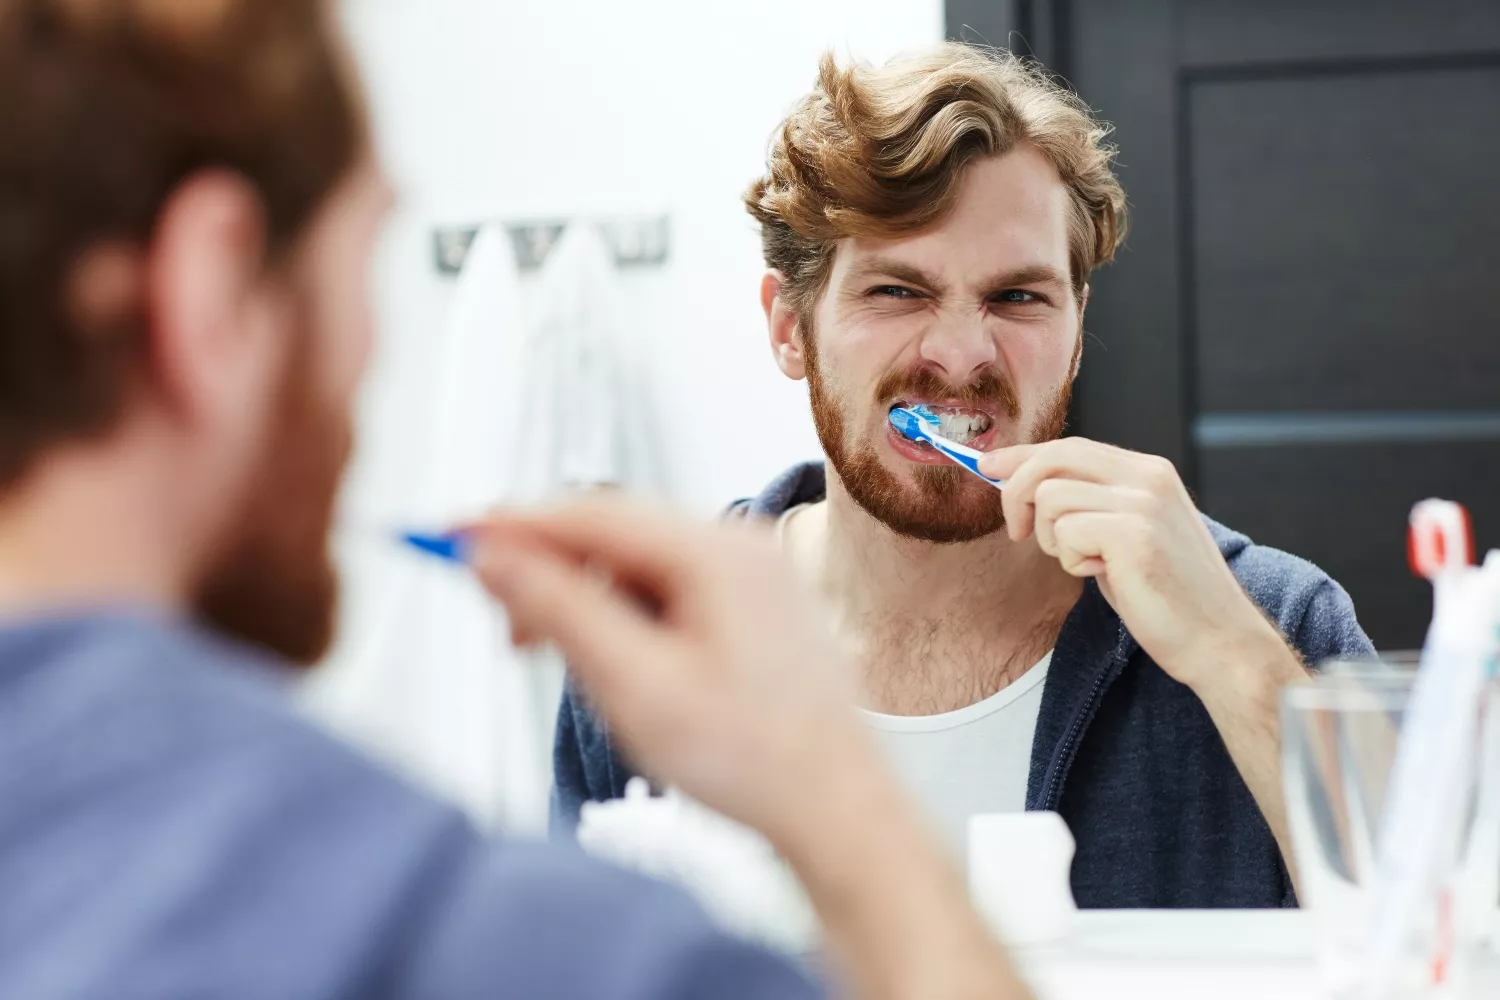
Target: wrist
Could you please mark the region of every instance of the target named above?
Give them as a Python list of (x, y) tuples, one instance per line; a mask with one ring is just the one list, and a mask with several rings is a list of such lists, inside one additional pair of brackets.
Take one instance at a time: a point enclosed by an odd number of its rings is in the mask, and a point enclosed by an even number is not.
[[(871, 746), (868, 753), (852, 752), (835, 766), (820, 770), (826, 779), (806, 782), (806, 792), (781, 818), (782, 822), (763, 831), (801, 879), (825, 926), (870, 919), (870, 908), (889, 911), (891, 907), (912, 916), (933, 910), (933, 900), (947, 898), (949, 907), (966, 901), (966, 891), (958, 870)], [(851, 743), (847, 749), (858, 752), (862, 746)]]
[(1273, 706), (1283, 686), (1309, 676), (1300, 658), (1279, 630), (1252, 605), (1250, 612), (1232, 625), (1217, 629), (1193, 649), (1195, 669), (1189, 686), (1211, 712), (1221, 707), (1266, 703)]
[(830, 957), (845, 967), (857, 995), (903, 997), (926, 995), (959, 998), (1025, 997), (1025, 993), (998, 945), (973, 909), (960, 871), (878, 759), (874, 758), (792, 823), (783, 826), (774, 844), (796, 872), (821, 920)]
[(821, 766), (804, 771), (797, 780), (801, 793), (789, 801), (776, 822), (763, 830), (776, 848), (799, 872), (804, 868), (818, 878), (823, 873), (840, 871), (846, 862), (856, 861), (851, 845), (880, 844), (894, 834), (903, 834), (907, 824), (914, 823), (914, 811), (862, 732), (858, 741), (840, 742), (840, 751), (820, 760)]

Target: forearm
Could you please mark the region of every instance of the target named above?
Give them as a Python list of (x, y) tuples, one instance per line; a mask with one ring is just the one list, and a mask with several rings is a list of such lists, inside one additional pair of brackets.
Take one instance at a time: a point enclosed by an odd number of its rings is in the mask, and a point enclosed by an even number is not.
[(1212, 660), (1212, 669), (1204, 672), (1213, 679), (1196, 691), (1212, 718), (1244, 782), (1252, 794), (1270, 828), (1295, 887), (1297, 883), (1297, 871), (1289, 837), (1282, 780), (1280, 726), (1280, 692), (1289, 684), (1305, 682), (1310, 676), (1300, 657), (1273, 625), (1264, 619), (1208, 655)]
[(1019, 1000), (1031, 996), (1013, 970), (1002, 947), (988, 931), (973, 908), (958, 871), (888, 776), (881, 769), (871, 768), (853, 783), (845, 782), (778, 845), (802, 879), (823, 924), (829, 953), (856, 996), (868, 1000), (908, 1000), (927, 997), (984, 1000)]

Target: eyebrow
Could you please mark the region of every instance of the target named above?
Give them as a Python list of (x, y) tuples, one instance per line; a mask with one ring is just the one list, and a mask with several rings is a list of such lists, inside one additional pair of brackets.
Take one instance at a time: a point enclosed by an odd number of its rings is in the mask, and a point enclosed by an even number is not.
[(998, 290), (1024, 285), (1051, 284), (1070, 287), (1072, 282), (1053, 267), (1045, 264), (1034, 264), (998, 274), (986, 284), (993, 289)]
[[(872, 257), (854, 266), (849, 275), (849, 281), (858, 282), (877, 277), (885, 277), (919, 286), (940, 294), (945, 291), (945, 284), (933, 275), (919, 268), (901, 261), (883, 257)], [(1071, 288), (1072, 282), (1055, 268), (1046, 264), (1031, 264), (997, 274), (986, 280), (981, 286), (990, 289), (989, 294), (1020, 286), (1046, 284)]]
[(926, 288), (936, 292), (944, 291), (944, 284), (934, 276), (919, 268), (901, 261), (883, 257), (871, 257), (853, 267), (849, 275), (849, 281), (860, 282), (871, 278), (882, 277), (889, 278)]

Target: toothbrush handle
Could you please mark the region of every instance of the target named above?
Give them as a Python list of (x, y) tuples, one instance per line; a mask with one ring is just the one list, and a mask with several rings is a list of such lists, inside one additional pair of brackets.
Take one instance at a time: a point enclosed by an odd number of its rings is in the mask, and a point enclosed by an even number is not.
[(972, 473), (998, 489), (1004, 489), (1004, 480), (993, 479), (984, 475), (979, 469), (979, 460), (982, 454), (969, 448), (946, 441), (938, 441), (928, 438), (931, 444), (951, 460), (967, 469)]

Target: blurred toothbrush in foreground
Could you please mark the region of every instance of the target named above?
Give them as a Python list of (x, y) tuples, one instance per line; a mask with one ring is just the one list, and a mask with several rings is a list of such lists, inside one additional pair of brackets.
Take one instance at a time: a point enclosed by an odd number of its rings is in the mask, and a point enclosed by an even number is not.
[(400, 549), (418, 552), (426, 556), (457, 565), (469, 565), (473, 552), (473, 537), (465, 528), (447, 529), (434, 529), (395, 525), (383, 519), (367, 519), (359, 517), (346, 517), (335, 527), (335, 537), (343, 543), (352, 543), (360, 546), (373, 545), (388, 549), (393, 543)]
[(400, 530), (395, 533), (396, 540), (406, 546), (441, 560), (458, 564), (467, 564), (470, 556), (470, 540), (465, 532), (458, 530), (439, 533), (424, 532), (411, 530)]

